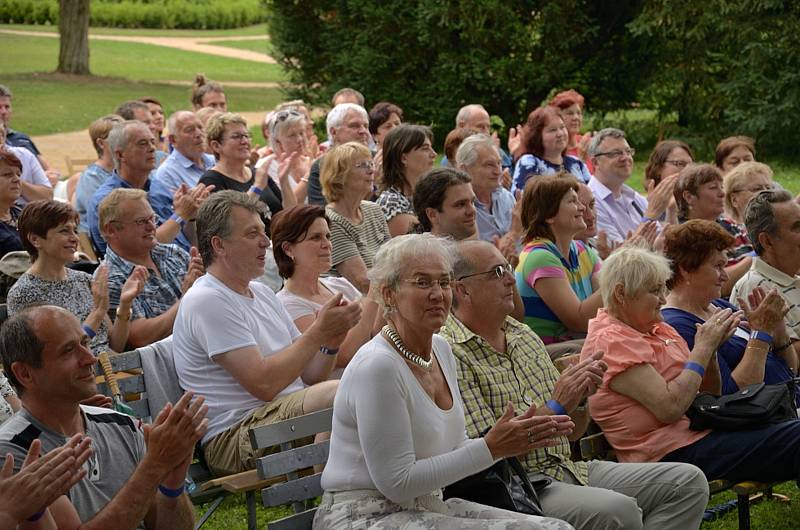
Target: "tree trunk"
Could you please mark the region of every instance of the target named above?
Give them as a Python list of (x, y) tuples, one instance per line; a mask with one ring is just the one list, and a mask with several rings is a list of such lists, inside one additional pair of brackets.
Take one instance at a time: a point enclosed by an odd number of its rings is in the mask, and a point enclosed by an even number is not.
[(59, 22), (60, 44), (59, 60), (57, 72), (84, 75), (89, 75), (89, 47), (88, 43), (89, 25), (89, 8), (90, 0), (59, 0)]

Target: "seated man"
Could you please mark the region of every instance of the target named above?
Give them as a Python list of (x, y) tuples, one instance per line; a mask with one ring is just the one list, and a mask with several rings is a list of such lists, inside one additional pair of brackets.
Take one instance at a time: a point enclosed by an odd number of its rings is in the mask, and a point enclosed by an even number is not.
[[(134, 120), (143, 123), (149, 128), (155, 139), (159, 138), (159, 132), (148, 103), (137, 100), (129, 100), (119, 105), (115, 111), (115, 114), (119, 115), (125, 120)], [(157, 149), (155, 153), (155, 167), (159, 167), (169, 154), (164, 151)]]
[(220, 474), (236, 473), (254, 467), (254, 456), (248, 435), (249, 429), (332, 406), (339, 381), (326, 380), (336, 363), (338, 345), (359, 319), (361, 310), (358, 302), (344, 302), (340, 293), (321, 307), (313, 324), (301, 335), (286, 310), (268, 286), (253, 281), (263, 273), (269, 241), (265, 234), (261, 213), (263, 206), (257, 198), (231, 190), (215, 192), (200, 208), (197, 222), (200, 250), (207, 272), (182, 299), (174, 327), (174, 358), (181, 387), (204, 393), (209, 403), (209, 430), (202, 440), (206, 460), (214, 472)]
[(757, 287), (761, 287), (765, 293), (775, 289), (783, 296), (789, 308), (784, 317), (786, 329), (793, 344), (800, 339), (800, 270), (800, 250), (798, 250), (798, 229), (800, 229), (800, 206), (794, 199), (790, 193), (784, 190), (767, 190), (757, 194), (749, 201), (744, 216), (744, 222), (756, 254), (747, 273), (736, 282), (730, 297), (731, 303), (736, 303), (739, 298), (746, 300), (749, 294)]
[(64, 309), (52, 306), (34, 306), (26, 309), (9, 319), (0, 330), (0, 350), (7, 375), (22, 400), (23, 408), (0, 427), (0, 459), (11, 453), (17, 471), (37, 438), (44, 453), (55, 450), (75, 435), (91, 440), (92, 454), (84, 468), (88, 473), (63, 496), (33, 516), (46, 523), (51, 515), (59, 529), (87, 528), (126, 530), (146, 528), (150, 530), (192, 529), (193, 525), (193, 508), (187, 496), (183, 494), (183, 483), (193, 456), (194, 446), (207, 429), (206, 410), (202, 398), (193, 400), (188, 392), (173, 406), (167, 405), (150, 425), (140, 429), (140, 423), (131, 417), (108, 409), (79, 405), (81, 401), (96, 394), (94, 371), (96, 359), (88, 347), (89, 340), (76, 317)]
[[(114, 125), (108, 137), (108, 147), (112, 153), (115, 169), (111, 176), (95, 192), (90, 202), (87, 222), (93, 244), (101, 253), (105, 253), (106, 243), (101, 234), (101, 229), (98, 217), (98, 208), (101, 202), (109, 193), (118, 188), (133, 188), (148, 191), (151, 183), (149, 177), (154, 166), (155, 140), (149, 128), (141, 122), (128, 120)], [(168, 219), (157, 219), (158, 225), (156, 234), (159, 242), (166, 243), (175, 242), (186, 250), (191, 246), (184, 229), (192, 235), (191, 221), (194, 217), (198, 206), (207, 195), (206, 187), (199, 185), (191, 190), (183, 186), (176, 192), (173, 200), (174, 212)]]
[(9, 145), (4, 145), (7, 134), (7, 127), (0, 122), (0, 147), (10, 152), (15, 154), (22, 164), (22, 171), (20, 177), (21, 192), (17, 204), (22, 207), (29, 202), (37, 200), (48, 200), (53, 198), (53, 191), (50, 181), (40, 163), (34, 154), (28, 150), (22, 147), (16, 147)]
[(477, 234), (475, 219), (474, 194), (470, 185), (471, 179), (466, 173), (450, 168), (438, 168), (432, 170), (420, 177), (415, 186), (413, 200), (415, 213), (424, 232), (430, 232), (435, 235), (452, 237), (456, 241), (475, 238)]
[(632, 175), (634, 149), (630, 148), (623, 131), (613, 128), (604, 128), (593, 137), (588, 150), (595, 172), (588, 184), (596, 200), (597, 220), (598, 229), (605, 232), (609, 243), (619, 243), (627, 239), (629, 233), (634, 233), (641, 224), (661, 220), (673, 196), (673, 190), (678, 174), (665, 178), (656, 186), (651, 186), (646, 199), (625, 183)]
[[(204, 272), (197, 250), (193, 248), (191, 256), (178, 246), (159, 243), (156, 238), (155, 216), (148, 202), (146, 193), (142, 190), (121, 188), (111, 192), (99, 206), (99, 217), (104, 237), (108, 244), (105, 260), (108, 270), (109, 308), (116, 309), (116, 318), (131, 319), (127, 344), (134, 348), (150, 344), (171, 334), (181, 297)], [(127, 315), (119, 311), (120, 294), (124, 284), (137, 265), (145, 267), (149, 273), (144, 288), (134, 300)]]
[[(502, 166), (502, 171), (511, 171), (513, 168), (513, 157), (500, 148), (497, 134), (492, 132), (491, 127), (491, 120), (488, 111), (480, 104), (468, 104), (459, 109), (456, 118), (456, 129), (468, 129), (482, 134), (489, 135), (498, 151), (501, 158)], [(440, 165), (445, 166), (454, 162), (448, 161), (447, 157), (443, 157)]]
[[(576, 426), (570, 438), (577, 439), (582, 435), (590, 418), (585, 402), (601, 382), (606, 366), (599, 352), (559, 374), (537, 335), (526, 326), (507, 317), (513, 307), (512, 298), (514, 279), (511, 268), (496, 248), (487, 242), (469, 241), (460, 243), (454, 270), (453, 311), (441, 333), (451, 345), (457, 362), (459, 387), (463, 398), (468, 434), (472, 437), (478, 436), (501, 415), (510, 400), (518, 411), (537, 403), (537, 414), (570, 414)], [(708, 500), (708, 486), (702, 472), (694, 466), (674, 463), (642, 464), (624, 464), (602, 461), (571, 461), (569, 443), (565, 436), (559, 445), (549, 448), (535, 449), (521, 459), (532, 480), (548, 479), (553, 481), (538, 493), (545, 516), (566, 520), (578, 529), (615, 528), (628, 530), (645, 528), (676, 529), (697, 528)]]
[(206, 153), (206, 137), (203, 125), (193, 112), (187, 111), (177, 111), (171, 115), (168, 121), (169, 143), (173, 147), (173, 151), (161, 165), (155, 170), (155, 175), (152, 179), (151, 202), (156, 213), (162, 218), (168, 218), (172, 213), (172, 206), (174, 194), (182, 184), (189, 188), (195, 188), (203, 174), (216, 163), (214, 156)]

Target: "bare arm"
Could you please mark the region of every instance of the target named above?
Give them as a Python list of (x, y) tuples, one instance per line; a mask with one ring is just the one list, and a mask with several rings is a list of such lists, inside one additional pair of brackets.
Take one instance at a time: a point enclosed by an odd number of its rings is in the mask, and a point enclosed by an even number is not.
[(338, 273), (356, 287), (361, 293), (365, 294), (369, 291), (370, 283), (367, 275), (368, 271), (366, 266), (361, 256), (356, 255), (349, 258), (334, 266)]
[(409, 214), (398, 214), (388, 221), (389, 230), (391, 237), (408, 234), (409, 230), (418, 222), (417, 218), (413, 215)]
[(541, 278), (535, 281), (535, 290), (545, 303), (556, 315), (559, 319), (569, 330), (579, 332), (586, 332), (589, 320), (596, 316), (598, 309), (602, 307), (602, 299), (598, 290), (585, 300), (580, 301), (565, 278)]
[(180, 301), (179, 299), (165, 312), (155, 317), (149, 318), (138, 318), (130, 322), (128, 338), (128, 344), (134, 348), (142, 347), (162, 339), (171, 334)]
[(25, 197), (30, 202), (38, 200), (49, 200), (53, 198), (53, 190), (50, 186), (33, 184), (25, 181), (21, 181), (21, 195)]

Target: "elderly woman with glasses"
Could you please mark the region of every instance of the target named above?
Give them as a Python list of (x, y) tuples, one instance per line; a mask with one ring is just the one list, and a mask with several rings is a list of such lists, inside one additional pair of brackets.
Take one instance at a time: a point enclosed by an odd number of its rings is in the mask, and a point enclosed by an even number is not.
[(605, 351), (603, 360), (609, 365), (598, 391), (588, 399), (592, 415), (613, 447), (620, 462), (685, 462), (698, 466), (709, 480), (724, 479), (736, 482), (746, 480), (768, 482), (800, 479), (800, 421), (793, 420), (742, 431), (691, 430), (686, 412), (700, 390), (719, 395), (722, 390), (717, 352), (721, 345), (736, 332), (742, 314), (729, 308), (713, 310), (703, 324), (698, 324), (693, 347), (689, 348), (679, 333), (662, 319), (661, 308), (665, 302), (666, 282), (672, 275), (668, 259), (643, 248), (626, 246), (613, 253), (604, 263), (599, 284), (605, 306), (591, 322), (581, 357), (586, 360), (597, 351)]
[(718, 168), (710, 164), (691, 164), (680, 172), (673, 191), (678, 211), (678, 219), (680, 223), (695, 219), (702, 219), (716, 222), (734, 237), (734, 242), (727, 251), (728, 262), (726, 266), (727, 279), (723, 287), (722, 294), (727, 298), (737, 280), (742, 277), (750, 267), (753, 248), (744, 226), (736, 222), (724, 215), (725, 194), (723, 190), (723, 177)]
[(525, 232), (516, 273), (517, 286), (524, 303), (526, 324), (543, 339), (553, 357), (567, 352), (550, 345), (567, 341), (579, 349), (589, 321), (602, 305), (597, 277), (601, 262), (596, 252), (576, 238), (587, 229), (584, 219), (585, 208), (579, 199), (580, 184), (570, 175), (536, 177), (526, 188), (522, 200), (522, 224)]
[(285, 109), (273, 113), (269, 122), (269, 142), (273, 153), (258, 161), (256, 167), (267, 164), (268, 175), (276, 182), (280, 182), (279, 168), (282, 163), (288, 164), (288, 181), (293, 191), (296, 202), (301, 204), (307, 201), (308, 178), (312, 161), (307, 153), (306, 118), (301, 112), (291, 109)]
[(491, 466), (499, 458), (526, 453), (532, 448), (553, 445), (555, 437), (574, 427), (567, 416), (533, 416), (535, 406), (516, 417), (511, 405), (483, 438), (466, 439), (464, 411), (458, 387), (455, 360), (447, 342), (436, 334), (447, 318), (452, 300), (452, 265), (447, 243), (430, 234), (398, 236), (380, 248), (371, 275), (373, 290), (385, 312), (387, 323), (382, 332), (360, 348), (343, 373), (334, 402), (330, 454), (321, 482), (325, 492), (313, 522), (316, 530), (385, 527), (432, 529), (445, 528), (476, 529), (568, 529), (572, 527), (561, 521), (506, 511), (455, 498), (442, 501), (441, 488)]
[(392, 237), (380, 206), (364, 199), (371, 191), (374, 181), (374, 165), (369, 149), (359, 142), (349, 142), (330, 149), (322, 160), (320, 178), (323, 194), (328, 202), (326, 206), (326, 214), (330, 222), (332, 250), (331, 261), (333, 273), (346, 279), (365, 295), (369, 289), (368, 271), (373, 265), (373, 261), (378, 248)]
[[(78, 245), (77, 227), (78, 214), (68, 203), (52, 200), (30, 202), (22, 212), (18, 222), (23, 244), (33, 262), (27, 272), (23, 274), (10, 290), (8, 296), (8, 314), (12, 315), (31, 305), (54, 305), (68, 310), (79, 319), (86, 334), (91, 339), (90, 347), (96, 355), (110, 349), (119, 352), (124, 351), (129, 335), (130, 319), (116, 318), (113, 325), (108, 315), (109, 306), (108, 273), (106, 265), (100, 265), (94, 280), (90, 274), (67, 268), (73, 261)], [(119, 292), (118, 314), (130, 313), (134, 299), (144, 290), (148, 274), (146, 267), (135, 266)]]
[(723, 185), (725, 196), (725, 213), (732, 223), (744, 224), (745, 210), (750, 199), (761, 191), (774, 189), (775, 185), (772, 169), (768, 165), (758, 162), (752, 161), (742, 163), (733, 168), (730, 172), (726, 173), (723, 179)]
[[(678, 331), (691, 349), (694, 345), (698, 327), (721, 309), (739, 310), (736, 306), (721, 298), (721, 290), (726, 278), (725, 268), (727, 260), (724, 252), (733, 242), (733, 237), (715, 222), (704, 220), (692, 220), (683, 224), (669, 227), (665, 234), (665, 255), (670, 261), (672, 277), (666, 282), (670, 292), (662, 309), (664, 320)], [(775, 289), (767, 293), (759, 289), (749, 300), (737, 300), (746, 317), (747, 323), (736, 328), (733, 334), (719, 345), (717, 355), (723, 394), (733, 393), (748, 385), (761, 382), (772, 384), (791, 380), (797, 372), (798, 358), (783, 319), (788, 308), (784, 300)]]
[(524, 154), (518, 161), (514, 170), (511, 192), (524, 191), (527, 180), (539, 175), (551, 175), (564, 171), (571, 174), (583, 182), (588, 182), (591, 176), (584, 162), (578, 158), (567, 154), (570, 134), (556, 107), (539, 107), (530, 114), (526, 123), (524, 144), (526, 149)]

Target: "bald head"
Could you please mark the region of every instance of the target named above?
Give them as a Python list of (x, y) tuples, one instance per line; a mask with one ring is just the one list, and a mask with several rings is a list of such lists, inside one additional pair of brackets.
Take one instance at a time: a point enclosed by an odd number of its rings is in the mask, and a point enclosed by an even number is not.
[(471, 104), (463, 107), (459, 110), (456, 119), (456, 128), (462, 128), (473, 129), (485, 134), (490, 134), (490, 116), (484, 107), (479, 104)]
[(206, 147), (206, 137), (203, 124), (194, 112), (183, 110), (175, 112), (171, 115), (168, 121), (169, 139), (174, 148), (184, 156), (202, 166), (200, 162), (202, 155), (205, 151)]

